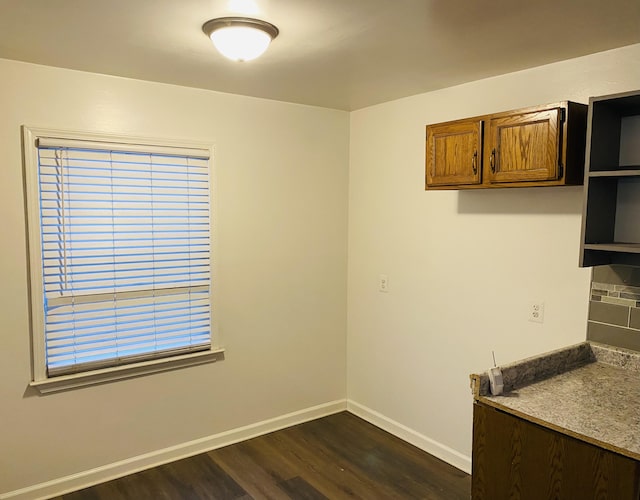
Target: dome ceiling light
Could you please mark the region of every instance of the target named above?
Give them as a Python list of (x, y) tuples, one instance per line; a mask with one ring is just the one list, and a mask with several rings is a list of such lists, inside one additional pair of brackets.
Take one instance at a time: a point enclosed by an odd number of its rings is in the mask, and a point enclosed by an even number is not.
[(202, 30), (212, 41), (217, 50), (224, 56), (235, 61), (249, 61), (255, 59), (264, 53), (273, 39), (278, 35), (279, 31), (275, 25), (261, 20), (243, 17), (226, 17), (209, 20), (203, 25)]

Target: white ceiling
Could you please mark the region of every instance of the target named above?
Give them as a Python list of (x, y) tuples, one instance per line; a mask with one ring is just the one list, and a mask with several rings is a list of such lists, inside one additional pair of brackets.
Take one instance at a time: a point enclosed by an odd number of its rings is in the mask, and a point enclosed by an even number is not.
[[(640, 42), (640, 0), (0, 0), (0, 57), (74, 69), (307, 104), (349, 110), (478, 79)], [(210, 18), (242, 14), (246, 10), (256, 9), (250, 14), (279, 26), (280, 33), (262, 59), (236, 64), (220, 56), (200, 28)]]

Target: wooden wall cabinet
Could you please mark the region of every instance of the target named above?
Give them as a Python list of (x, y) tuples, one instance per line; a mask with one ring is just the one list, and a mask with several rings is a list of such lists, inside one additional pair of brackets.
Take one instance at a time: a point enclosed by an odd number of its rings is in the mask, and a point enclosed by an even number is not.
[(474, 402), (472, 474), (472, 500), (535, 500), (544, 499), (567, 500), (638, 500), (640, 496), (640, 463), (630, 458), (530, 422), (481, 403)]
[(580, 267), (615, 264), (640, 265), (640, 90), (621, 94), (590, 98), (587, 135), (587, 153), (585, 179), (585, 197), (583, 207)]
[(584, 152), (587, 105), (566, 101), (557, 103), (426, 126), (426, 189), (460, 189), (573, 185), (580, 185), (583, 180)]

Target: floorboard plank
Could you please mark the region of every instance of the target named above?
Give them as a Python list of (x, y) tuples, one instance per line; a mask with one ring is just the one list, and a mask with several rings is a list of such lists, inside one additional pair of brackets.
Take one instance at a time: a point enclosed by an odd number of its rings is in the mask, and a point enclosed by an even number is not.
[(230, 476), (250, 495), (256, 499), (276, 500), (289, 498), (287, 493), (278, 486), (285, 478), (271, 467), (269, 461), (251, 451), (251, 447), (244, 443), (238, 444), (219, 449), (208, 453), (209, 458)]
[(174, 462), (111, 481), (77, 492), (64, 495), (62, 500), (129, 500), (152, 499), (164, 500), (183, 499), (215, 500), (220, 499), (236, 499), (246, 495), (246, 491), (242, 488), (225, 472), (205, 455), (201, 454), (196, 456)]
[(299, 477), (294, 477), (294, 478), (281, 482), (279, 486), (284, 490), (288, 492), (289, 496), (298, 500), (330, 500), (315, 489), (315, 488), (303, 479)]

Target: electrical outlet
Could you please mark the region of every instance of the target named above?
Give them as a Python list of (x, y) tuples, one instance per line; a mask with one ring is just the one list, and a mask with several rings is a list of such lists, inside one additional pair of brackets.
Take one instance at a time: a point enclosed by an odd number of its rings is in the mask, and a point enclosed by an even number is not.
[(382, 292), (388, 292), (388, 276), (385, 274), (380, 274), (379, 277), (379, 291)]
[(531, 322), (544, 323), (544, 302), (531, 302), (529, 310), (529, 316), (528, 320)]

